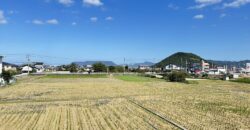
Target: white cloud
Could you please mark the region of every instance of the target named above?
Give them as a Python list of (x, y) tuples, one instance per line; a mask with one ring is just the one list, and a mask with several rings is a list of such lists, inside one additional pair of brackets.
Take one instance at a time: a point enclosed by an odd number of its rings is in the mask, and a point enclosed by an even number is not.
[(83, 0), (83, 2), (85, 5), (94, 6), (101, 6), (104, 4), (100, 1), (102, 0)]
[(110, 21), (114, 20), (114, 18), (110, 16), (105, 18), (106, 21)]
[(250, 3), (250, 0), (234, 0), (233, 2), (229, 3), (224, 3), (223, 7), (224, 5), (224, 8), (230, 7), (233, 8), (239, 8), (239, 7)]
[(4, 13), (1, 9), (0, 11), (0, 24), (7, 24), (8, 22), (5, 17), (4, 14)]
[(58, 2), (66, 6), (69, 6), (73, 4), (74, 2), (74, 0), (58, 0)]
[(192, 7), (189, 8), (193, 9), (201, 9), (208, 6), (221, 3), (223, 1), (221, 0), (195, 0), (195, 4), (196, 3), (198, 4)]
[(91, 17), (90, 20), (92, 22), (97, 22), (98, 20), (98, 18), (96, 17)]
[(41, 20), (38, 20), (36, 19), (32, 21), (33, 24), (40, 25), (44, 24), (45, 23)]
[(221, 15), (220, 13), (220, 18), (223, 18), (227, 16), (227, 14), (223, 13)]
[(56, 19), (50, 19), (45, 21), (37, 19), (36, 19), (32, 21), (32, 23), (38, 25), (49, 24), (53, 24), (54, 25), (59, 24), (58, 20)]
[(206, 17), (204, 15), (200, 14), (198, 15), (196, 15), (192, 18), (197, 19), (204, 19)]
[(74, 26), (78, 24), (76, 22), (72, 22), (73, 27)]
[(45, 21), (49, 24), (55, 24), (53, 25), (59, 24), (58, 20), (56, 19), (52, 19)]
[(170, 9), (177, 10), (179, 9), (179, 7), (173, 4), (168, 4), (168, 8)]

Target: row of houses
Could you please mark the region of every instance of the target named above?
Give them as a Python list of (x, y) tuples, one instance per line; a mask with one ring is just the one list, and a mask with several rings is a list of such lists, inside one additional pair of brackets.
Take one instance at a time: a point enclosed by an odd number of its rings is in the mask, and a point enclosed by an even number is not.
[[(198, 74), (204, 73), (212, 75), (217, 75), (230, 73), (231, 74), (236, 74), (234, 73), (243, 74), (250, 74), (250, 63), (246, 63), (246, 68), (238, 68), (234, 67), (230, 68), (227, 68), (227, 66), (217, 67), (213, 67), (208, 63), (203, 60), (199, 63), (193, 63), (188, 65), (184, 67), (173, 64), (166, 65), (164, 68), (155, 68), (149, 65), (143, 64), (139, 64), (137, 69), (139, 70), (146, 71), (171, 71), (176, 70), (178, 71), (183, 70), (189, 73)], [(0, 56), (0, 75), (2, 72), (2, 70), (8, 71), (10, 70), (14, 71), (18, 71), (22, 73), (27, 73), (31, 72), (42, 73), (48, 71), (63, 71), (65, 68), (62, 66), (50, 66), (46, 65), (42, 62), (34, 62), (29, 64), (23, 65), (17, 66), (19, 65), (12, 64), (5, 62), (3, 62), (3, 58), (4, 57)], [(81, 64), (79, 68), (83, 69), (83, 70), (88, 72), (93, 71), (93, 67), (92, 64), (86, 64)], [(90, 62), (93, 63), (97, 63), (95, 62)], [(109, 65), (108, 63), (107, 66)]]
[[(250, 63), (248, 63), (246, 64), (246, 68), (237, 68), (235, 67), (231, 68), (227, 68), (227, 66), (221, 66), (214, 67), (212, 66), (208, 63), (203, 60), (199, 63), (194, 63), (190, 64), (185, 67), (183, 67), (173, 64), (166, 65), (164, 68), (159, 68), (163, 71), (181, 71), (181, 70), (185, 71), (189, 73), (196, 74), (203, 74), (216, 75), (220, 75), (229, 73), (235, 75), (233, 74), (238, 74), (238, 75), (242, 74), (246, 74), (250, 75)], [(151, 71), (154, 69), (150, 66), (145, 65), (141, 65), (137, 67), (139, 68), (137, 69), (142, 70), (146, 70)], [(153, 68), (156, 69), (160, 69), (158, 68)]]
[(5, 62), (3, 62), (3, 56), (0, 56), (0, 73), (1, 75), (3, 70), (6, 71), (15, 71), (20, 73), (24, 73), (33, 72), (41, 73), (49, 69), (51, 69), (47, 66), (43, 64), (45, 63), (41, 62), (33, 62), (29, 64), (21, 65), (17, 65)]

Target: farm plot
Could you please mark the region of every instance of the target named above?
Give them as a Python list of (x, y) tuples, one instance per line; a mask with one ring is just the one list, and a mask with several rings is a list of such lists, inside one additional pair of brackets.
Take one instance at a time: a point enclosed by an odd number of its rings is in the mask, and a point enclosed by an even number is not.
[(158, 80), (129, 76), (121, 77), (97, 76), (91, 77), (65, 76), (61, 78), (56, 76), (48, 77), (30, 77), (22, 79), (15, 85), (5, 88), (0, 88), (0, 129), (6, 130), (21, 129), (31, 129), (48, 130), (63, 129), (67, 130), (74, 129), (106, 129), (110, 130), (125, 129), (181, 129), (170, 122), (172, 121), (182, 127), (189, 129), (250, 129), (250, 105), (250, 85), (230, 82), (218, 81), (198, 81), (198, 84), (169, 83), (162, 80)]
[(152, 110), (156, 111), (162, 115), (164, 115), (178, 123), (190, 129), (202, 129), (206, 128), (213, 129), (250, 129), (250, 124), (249, 126), (250, 118), (250, 96), (249, 85), (232, 84), (227, 82), (217, 82), (213, 83), (210, 81), (203, 81), (201, 85), (191, 86), (185, 89), (180, 90), (174, 89), (169, 90), (170, 93), (166, 93), (166, 95), (144, 96), (138, 96), (133, 99), (140, 103), (145, 107)]
[(168, 124), (162, 120), (147, 112), (135, 106), (130, 103), (125, 99), (102, 99), (98, 100), (88, 100), (69, 102), (61, 101), (63, 102), (50, 102), (46, 103), (42, 102), (36, 103), (22, 103), (16, 104), (0, 105), (0, 118), (1, 120), (0, 125), (0, 129), (47, 129), (45, 130), (52, 129), (109, 129), (113, 130), (122, 129), (172, 129), (176, 128)]

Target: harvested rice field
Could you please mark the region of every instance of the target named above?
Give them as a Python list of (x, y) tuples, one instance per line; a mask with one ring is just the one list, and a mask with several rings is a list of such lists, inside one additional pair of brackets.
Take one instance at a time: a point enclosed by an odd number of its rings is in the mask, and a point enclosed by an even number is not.
[(98, 129), (103, 130), (126, 130), (139, 129), (144, 130), (161, 129), (250, 129), (250, 85), (247, 84), (223, 81), (216, 81), (204, 80), (194, 84), (172, 83), (161, 80), (143, 77), (127, 76), (100, 76), (31, 76), (21, 79), (14, 85), (3, 88), (0, 88), (0, 130), (24, 130), (28, 129), (47, 130), (94, 130)]

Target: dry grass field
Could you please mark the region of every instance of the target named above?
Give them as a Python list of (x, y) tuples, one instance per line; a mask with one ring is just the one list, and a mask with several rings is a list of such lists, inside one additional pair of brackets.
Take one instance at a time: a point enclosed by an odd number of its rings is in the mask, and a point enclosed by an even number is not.
[(166, 118), (188, 129), (250, 129), (250, 85), (238, 83), (222, 81), (197, 81), (198, 83), (192, 84), (173, 83), (141, 77), (127, 76), (103, 76), (81, 77), (31, 76), (31, 77), (20, 79), (17, 84), (4, 88), (0, 88), (0, 130), (7, 130), (31, 129), (46, 130), (54, 130), (101, 129), (114, 130), (123, 129), (139, 129), (143, 130), (152, 129), (180, 129), (165, 120)]

